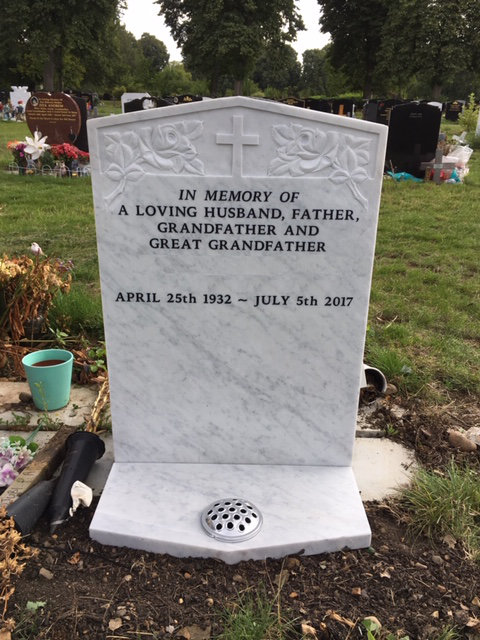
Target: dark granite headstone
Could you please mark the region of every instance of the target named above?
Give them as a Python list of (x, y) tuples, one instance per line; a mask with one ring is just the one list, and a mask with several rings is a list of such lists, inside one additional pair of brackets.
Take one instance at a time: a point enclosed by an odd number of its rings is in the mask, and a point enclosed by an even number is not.
[(391, 116), (392, 109), (399, 105), (405, 104), (405, 101), (400, 99), (389, 99), (378, 102), (378, 106), (377, 119), (376, 121), (381, 124), (389, 125)]
[(305, 100), (293, 97), (291, 97), (280, 100), (281, 103), (304, 108), (305, 106)]
[(305, 107), (312, 110), (321, 112), (332, 113), (332, 106), (330, 101), (312, 98), (305, 98), (304, 103), (305, 101)]
[(355, 104), (353, 100), (345, 98), (344, 99), (340, 98), (341, 99), (336, 99), (332, 100), (332, 113), (339, 115), (347, 116), (352, 117), (354, 114), (354, 110)]
[(88, 115), (87, 112), (87, 104), (85, 98), (81, 97), (73, 96), (73, 98), (79, 107), (81, 119), (81, 125), (80, 130), (78, 134), (73, 143), (77, 148), (88, 153), (89, 149), (88, 144), (87, 129), (86, 124)]
[(142, 98), (137, 98), (127, 102), (124, 105), (124, 112), (126, 113), (144, 110), (145, 109), (157, 108), (167, 106), (174, 104), (180, 104), (180, 102), (174, 103), (172, 97), (164, 97), (146, 96)]
[(52, 93), (46, 92), (36, 92), (31, 96), (26, 105), (25, 111), (27, 124), (31, 132), (40, 131), (47, 139), (48, 144), (60, 144), (67, 142), (74, 144), (82, 126), (82, 119), (79, 106), (73, 98), (65, 93), (57, 92)]
[(363, 115), (363, 119), (369, 121), (373, 122), (377, 122), (379, 103), (377, 100), (370, 100), (364, 104), (362, 111)]
[(182, 104), (194, 102), (201, 101), (203, 100), (202, 96), (191, 94), (184, 94), (180, 95), (167, 96), (167, 97), (163, 98), (173, 104)]
[(395, 106), (391, 111), (386, 156), (386, 165), (388, 169), (394, 168), (395, 172), (406, 172), (418, 177), (423, 177), (420, 167), (421, 162), (429, 162), (434, 158), (439, 136), (441, 117), (441, 111), (435, 106), (413, 102)]
[(459, 116), (463, 109), (465, 102), (464, 100), (456, 100), (452, 102), (447, 102), (445, 108), (445, 119), (451, 121), (458, 121)]

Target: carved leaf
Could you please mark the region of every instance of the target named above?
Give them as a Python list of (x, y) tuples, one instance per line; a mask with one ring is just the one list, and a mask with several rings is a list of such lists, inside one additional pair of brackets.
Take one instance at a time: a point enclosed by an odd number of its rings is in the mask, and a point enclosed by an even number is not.
[(295, 138), (295, 133), (292, 125), (274, 125), (272, 128), (272, 133), (274, 140), (278, 145), (282, 146), (286, 144)]
[(135, 168), (137, 169), (129, 170), (128, 172), (125, 176), (126, 180), (131, 181), (137, 180), (141, 178), (144, 174), (144, 171), (139, 167)]
[(289, 169), (285, 158), (281, 157), (272, 160), (269, 166), (268, 171), (268, 175), (285, 175), (289, 173)]
[(366, 170), (361, 168), (359, 168), (352, 172), (351, 178), (357, 183), (362, 182), (368, 178), (368, 174)]
[(123, 176), (123, 172), (120, 167), (117, 166), (119, 165), (111, 165), (105, 172), (105, 173), (109, 179), (116, 181), (120, 180)]
[(204, 175), (205, 171), (203, 162), (199, 159), (195, 158), (189, 162), (185, 164), (185, 169), (187, 169), (190, 173), (198, 175)]
[(184, 121), (179, 124), (179, 128), (183, 133), (187, 137), (190, 139), (194, 139), (200, 136), (203, 131), (203, 125), (202, 121)]
[(349, 175), (345, 171), (339, 170), (338, 170), (331, 174), (330, 178), (333, 182), (337, 184), (341, 184), (345, 182), (349, 179)]

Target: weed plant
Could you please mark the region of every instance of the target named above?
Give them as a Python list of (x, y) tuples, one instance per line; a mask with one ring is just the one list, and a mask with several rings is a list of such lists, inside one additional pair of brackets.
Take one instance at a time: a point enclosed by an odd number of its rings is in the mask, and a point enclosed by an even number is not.
[(286, 639), (299, 636), (293, 633), (293, 623), (280, 616), (276, 600), (269, 599), (264, 589), (260, 589), (256, 595), (248, 593), (238, 599), (232, 607), (225, 610), (222, 616), (223, 622), (223, 630), (216, 640), (288, 640)]
[(464, 545), (466, 551), (476, 562), (480, 561), (480, 476), (478, 470), (466, 466), (462, 467), (452, 461), (443, 473), (421, 469), (417, 472), (409, 487), (401, 490), (401, 503), (409, 514), (410, 521), (409, 526), (411, 534), (424, 535), (432, 539), (440, 539), (448, 534)]

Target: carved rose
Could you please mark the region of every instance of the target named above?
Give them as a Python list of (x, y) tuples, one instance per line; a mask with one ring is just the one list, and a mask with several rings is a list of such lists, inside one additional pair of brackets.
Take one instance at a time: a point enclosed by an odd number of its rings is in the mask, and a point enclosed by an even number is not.
[(369, 151), (370, 141), (366, 139), (361, 139), (331, 131), (324, 132), (318, 129), (308, 128), (301, 125), (291, 124), (289, 125), (276, 125), (272, 127), (272, 135), (277, 147), (277, 155), (270, 163), (268, 170), (268, 175), (279, 176), (285, 175), (300, 176), (316, 173), (336, 183), (346, 183), (354, 196), (362, 205), (366, 206), (366, 200), (357, 186), (369, 177), (365, 167), (369, 161), (370, 155)]

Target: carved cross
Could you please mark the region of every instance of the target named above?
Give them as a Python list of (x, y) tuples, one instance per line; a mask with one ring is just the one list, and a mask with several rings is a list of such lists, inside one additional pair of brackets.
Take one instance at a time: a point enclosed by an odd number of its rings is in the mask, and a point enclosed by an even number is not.
[(259, 135), (247, 135), (243, 133), (243, 115), (233, 115), (233, 133), (217, 133), (216, 138), (216, 144), (228, 144), (232, 145), (232, 177), (242, 177), (243, 173), (243, 145), (259, 145)]

